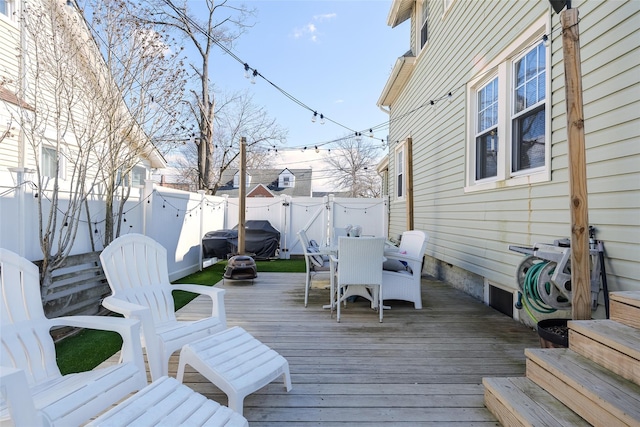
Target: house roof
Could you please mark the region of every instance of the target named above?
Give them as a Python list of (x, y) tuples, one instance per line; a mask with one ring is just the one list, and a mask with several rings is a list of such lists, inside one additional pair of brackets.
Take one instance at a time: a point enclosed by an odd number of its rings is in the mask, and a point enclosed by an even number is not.
[(378, 100), (377, 105), (380, 106), (391, 106), (395, 101), (402, 90), (405, 86), (412, 74), (415, 67), (416, 58), (410, 50), (402, 56), (398, 58)]
[(5, 101), (9, 103), (13, 104), (31, 111), (35, 111), (35, 109), (11, 91), (6, 88), (2, 85), (0, 85), (0, 101)]
[(393, 28), (410, 18), (412, 13), (413, 7), (415, 3), (415, 0), (393, 0), (393, 1), (387, 20), (387, 24)]
[[(312, 169), (250, 169), (246, 171), (251, 176), (251, 180), (247, 189), (247, 194), (251, 193), (255, 187), (261, 184), (272, 194), (276, 197), (283, 195), (302, 197), (310, 197), (312, 184)], [(220, 182), (220, 185), (215, 195), (219, 196), (223, 195), (227, 195), (231, 197), (238, 197), (239, 193), (239, 189), (234, 187), (234, 177), (237, 173), (239, 169), (228, 169), (223, 172)], [(292, 187), (279, 187), (279, 176), (284, 171), (288, 171), (295, 176), (295, 185)]]

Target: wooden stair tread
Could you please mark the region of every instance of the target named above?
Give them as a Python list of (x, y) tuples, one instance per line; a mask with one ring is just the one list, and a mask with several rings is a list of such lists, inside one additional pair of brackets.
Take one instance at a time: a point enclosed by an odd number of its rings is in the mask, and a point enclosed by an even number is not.
[(640, 329), (640, 291), (621, 291), (610, 293), (610, 319), (622, 323), (635, 328)]
[(483, 378), (483, 384), (485, 388), (485, 404), (504, 426), (551, 426), (556, 427), (589, 426), (590, 424), (532, 381), (524, 377), (515, 378)]
[(598, 337), (595, 340), (631, 357), (640, 361), (640, 330), (611, 320), (586, 320), (584, 321), (569, 321), (568, 325), (571, 330), (593, 338)]
[(524, 349), (527, 357), (527, 376), (558, 399), (583, 418), (593, 424), (619, 424), (638, 425), (640, 421), (640, 387), (579, 354), (569, 349)]
[(616, 301), (620, 302), (636, 307), (640, 309), (640, 291), (616, 291), (609, 294), (610, 301)]

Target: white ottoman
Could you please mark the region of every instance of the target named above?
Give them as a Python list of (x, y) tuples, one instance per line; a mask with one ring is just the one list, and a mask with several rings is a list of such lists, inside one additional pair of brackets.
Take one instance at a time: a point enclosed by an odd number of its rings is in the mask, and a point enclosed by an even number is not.
[(92, 427), (99, 427), (146, 426), (150, 427), (161, 426), (196, 426), (219, 427), (248, 427), (248, 422), (244, 417), (228, 408), (210, 400), (174, 379), (169, 377), (161, 377), (123, 402), (87, 424)]
[(237, 326), (185, 345), (181, 350), (177, 375), (179, 381), (183, 380), (185, 366), (188, 364), (228, 395), (228, 406), (239, 414), (243, 414), (243, 402), (245, 397), (282, 375), (287, 392), (292, 388), (289, 367), (287, 360), (276, 352), (256, 339), (242, 328)]

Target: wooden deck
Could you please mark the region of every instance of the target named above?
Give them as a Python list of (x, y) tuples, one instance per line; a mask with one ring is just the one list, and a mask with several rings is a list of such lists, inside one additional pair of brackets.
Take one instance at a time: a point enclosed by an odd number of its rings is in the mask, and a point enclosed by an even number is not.
[[(280, 379), (246, 398), (243, 413), (252, 426), (343, 426), (350, 425), (373, 426), (489, 426), (500, 425), (483, 404), (483, 376), (523, 376), (525, 369), (524, 348), (539, 347), (537, 333), (443, 282), (423, 279), (423, 310), (415, 310), (410, 303), (394, 302), (391, 310), (385, 310), (383, 324), (379, 323), (377, 314), (363, 300), (348, 304), (339, 323), (321, 306), (329, 301), (327, 289), (312, 289), (308, 308), (304, 308), (304, 274), (259, 273), (259, 277), (251, 284), (227, 281), (217, 285), (226, 289), (225, 302), (229, 326), (239, 325), (288, 359), (294, 388), (287, 394)], [(226, 396), (195, 371), (186, 372), (185, 383), (201, 393), (226, 405)], [(197, 317), (211, 309), (197, 299), (180, 311), (180, 316)], [(169, 371), (174, 377), (177, 365), (177, 352), (172, 358)]]

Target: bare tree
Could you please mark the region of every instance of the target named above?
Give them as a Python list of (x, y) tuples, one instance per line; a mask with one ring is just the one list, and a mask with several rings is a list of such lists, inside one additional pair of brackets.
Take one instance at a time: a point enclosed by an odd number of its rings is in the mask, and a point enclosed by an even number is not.
[(349, 192), (349, 197), (379, 197), (381, 194), (381, 180), (374, 169), (377, 162), (377, 150), (380, 148), (361, 138), (351, 137), (347, 137), (337, 142), (339, 149), (332, 149), (326, 160), (334, 177), (334, 181), (338, 188), (341, 188)]
[[(247, 137), (247, 169), (270, 168), (275, 152), (274, 148), (286, 140), (286, 131), (277, 124), (275, 119), (271, 118), (263, 107), (255, 105), (252, 96), (247, 92), (237, 94), (225, 94), (218, 96), (223, 102), (219, 102), (214, 117), (216, 131), (214, 135), (214, 164), (213, 171), (214, 175), (210, 187), (213, 195), (219, 187), (223, 172), (230, 167), (238, 168), (239, 142), (242, 136)], [(176, 160), (175, 165), (181, 172), (182, 182), (196, 183), (197, 171), (192, 165), (196, 164), (197, 155), (196, 146), (191, 143), (183, 147), (183, 157)]]
[(198, 188), (213, 194), (215, 184), (214, 121), (216, 109), (213, 87), (210, 81), (211, 64), (210, 60), (211, 52), (215, 45), (231, 46), (240, 36), (248, 26), (248, 20), (255, 12), (243, 5), (237, 5), (225, 0), (220, 1), (208, 0), (203, 1), (206, 7), (204, 13), (195, 14), (186, 0), (154, 0), (147, 3), (146, 13), (139, 14), (138, 18), (143, 22), (163, 26), (180, 34), (192, 44), (199, 56), (199, 61), (192, 60), (189, 65), (198, 81), (198, 86), (191, 88), (192, 96), (189, 103), (192, 116), (197, 124), (196, 136), (193, 141), (197, 148)]
[[(141, 12), (139, 4), (123, 0), (91, 0), (90, 27), (96, 39), (101, 42), (100, 49), (114, 83), (102, 89), (106, 95), (101, 102), (106, 129), (101, 154), (101, 171), (105, 197), (105, 229), (102, 242), (105, 246), (120, 235), (124, 205), (130, 194), (132, 181), (131, 172), (142, 156), (156, 148), (165, 154), (175, 148), (175, 140), (171, 136), (178, 122), (180, 110), (184, 107), (183, 100), (186, 81), (186, 72), (184, 68), (182, 48), (164, 29), (134, 18)], [(131, 147), (131, 141), (136, 141), (137, 146)]]

